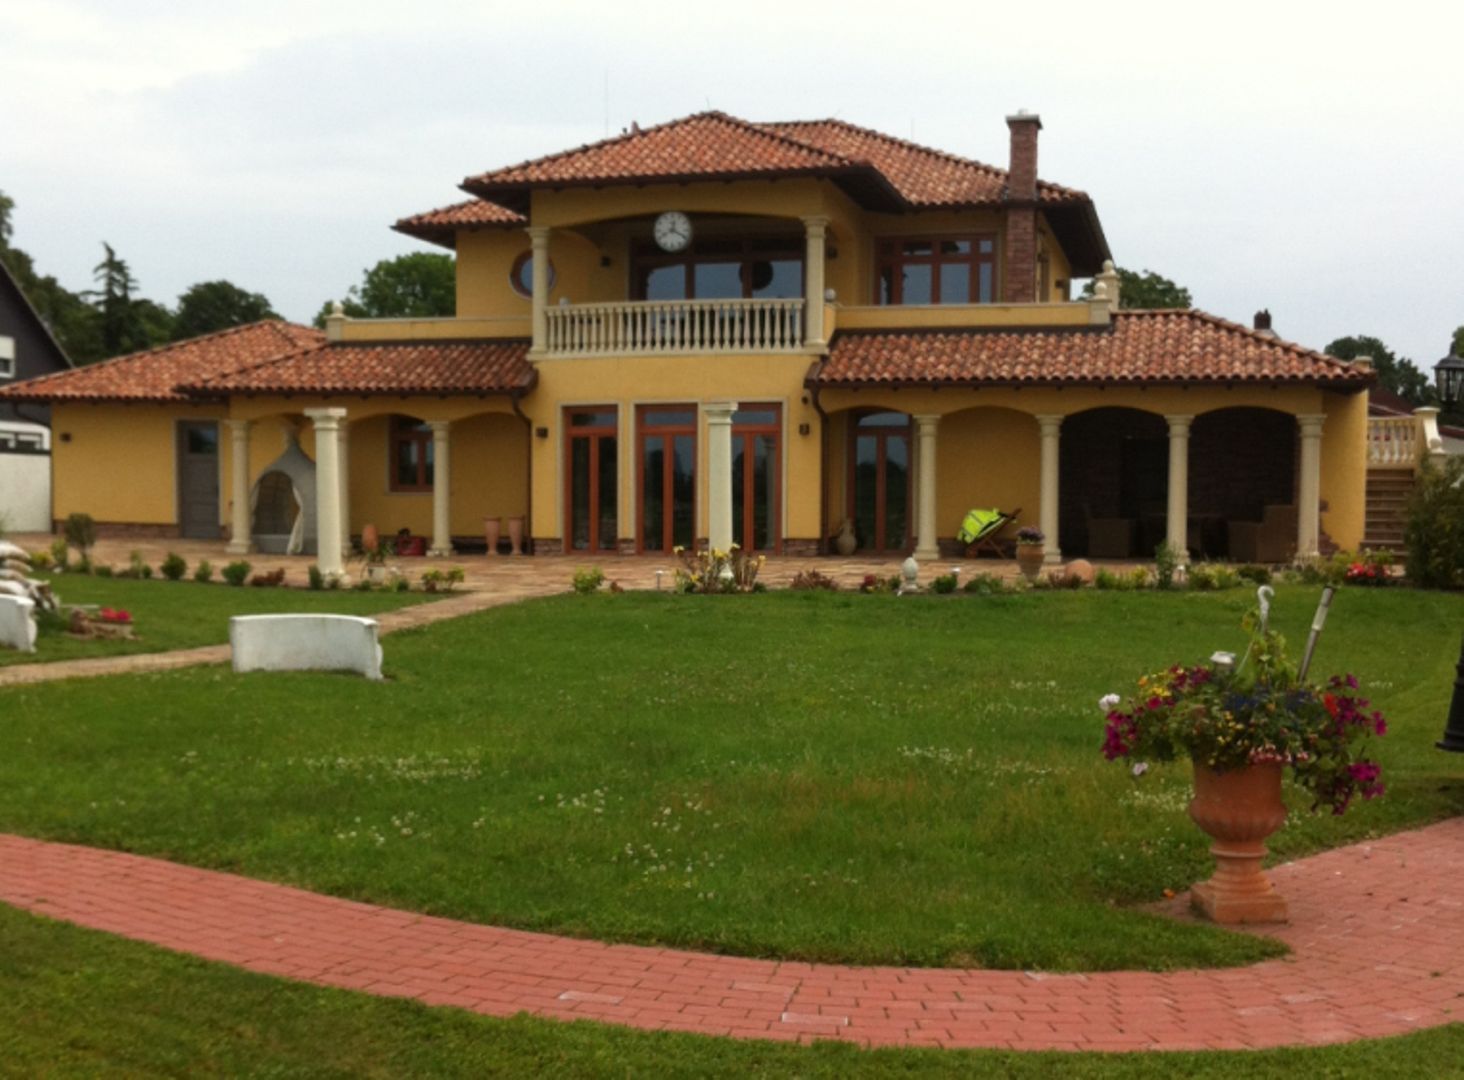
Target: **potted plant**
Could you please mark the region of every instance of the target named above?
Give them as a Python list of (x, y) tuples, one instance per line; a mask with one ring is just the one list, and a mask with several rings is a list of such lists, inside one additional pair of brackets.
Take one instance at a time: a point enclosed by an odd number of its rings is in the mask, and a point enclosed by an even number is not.
[(384, 584), (387, 579), (386, 560), (395, 554), (395, 546), (392, 540), (378, 538), (375, 544), (367, 547), (363, 535), (363, 560), (365, 580), (373, 584)]
[(1383, 793), (1380, 766), (1367, 756), (1372, 737), (1386, 733), (1386, 719), (1358, 694), (1358, 681), (1351, 674), (1331, 677), (1323, 687), (1303, 680), (1286, 656), (1284, 639), (1262, 627), (1255, 611), (1242, 624), (1252, 633), (1247, 651), (1238, 664), (1226, 653), (1191, 667), (1176, 666), (1138, 680), (1138, 693), (1125, 704), (1110, 694), (1099, 703), (1106, 713), (1105, 758), (1132, 761), (1135, 777), (1147, 771), (1149, 761), (1171, 761), (1184, 754), (1193, 762), (1195, 789), (1188, 816), (1214, 840), (1215, 875), (1192, 890), (1192, 906), (1219, 923), (1277, 922), (1286, 918), (1286, 904), (1261, 869), (1266, 838), (1283, 824), (1288, 812), (1280, 794), (1284, 771), (1313, 798), (1312, 807), (1342, 814), (1357, 795), (1367, 800)]
[(1045, 535), (1039, 528), (1032, 526), (1024, 526), (1016, 532), (1016, 557), (1020, 570), (1029, 582), (1035, 582), (1040, 574), (1045, 558)]

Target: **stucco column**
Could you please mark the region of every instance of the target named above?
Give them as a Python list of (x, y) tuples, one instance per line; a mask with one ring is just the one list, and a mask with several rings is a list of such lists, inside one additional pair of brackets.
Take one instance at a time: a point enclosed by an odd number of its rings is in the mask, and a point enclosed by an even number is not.
[(919, 414), (912, 417), (917, 426), (919, 456), (916, 521), (917, 529), (915, 554), (916, 560), (927, 561), (937, 559), (939, 555), (937, 536), (936, 496), (937, 490), (936, 476), (937, 428), (940, 418), (939, 414)]
[(710, 402), (702, 406), (707, 425), (708, 519), (708, 543), (713, 550), (725, 552), (729, 551), (733, 542), (732, 503), (733, 499), (731, 419), (736, 408), (736, 402)]
[(1062, 560), (1058, 540), (1059, 518), (1059, 432), (1064, 417), (1060, 414), (1036, 415), (1041, 434), (1040, 480), (1040, 503), (1039, 526), (1044, 535), (1044, 562), (1055, 565)]
[(353, 553), (351, 538), (350, 487), (349, 422), (343, 418), (340, 422), (338, 436), (338, 467), (340, 482), (341, 549), (343, 559), (350, 559)]
[(551, 230), (548, 226), (531, 226), (526, 229), (531, 239), (532, 259), (532, 292), (531, 296), (532, 310), (532, 350), (537, 353), (545, 350), (547, 346), (547, 316), (549, 285), (549, 242)]
[(450, 528), (450, 453), (449, 436), (450, 422), (445, 420), (434, 420), (428, 422), (433, 434), (433, 538), (429, 555), (444, 557), (452, 555)]
[(249, 438), (252, 425), (249, 420), (226, 420), (231, 436), (231, 531), (226, 550), (231, 555), (246, 555), (252, 548), (249, 475)]
[(821, 215), (803, 216), (806, 239), (806, 249), (804, 270), (806, 307), (805, 316), (805, 343), (810, 346), (822, 346), (826, 344), (824, 330), (824, 313), (826, 237), (829, 218)]
[(1320, 477), (1322, 428), (1325, 418), (1325, 414), (1300, 414), (1296, 417), (1300, 430), (1300, 471), (1298, 489), (1298, 517), (1297, 558), (1316, 557), (1319, 553), (1320, 517)]
[(1166, 541), (1172, 551), (1179, 553), (1181, 562), (1187, 562), (1188, 518), (1188, 461), (1190, 430), (1194, 417), (1190, 415), (1167, 415), (1166, 419), (1169, 427), (1169, 460)]
[(317, 566), (326, 578), (339, 578), (345, 575), (339, 540), (341, 530), (339, 456), (339, 428), (347, 410), (339, 407), (305, 409), (305, 415), (312, 421), (315, 441), (316, 491)]

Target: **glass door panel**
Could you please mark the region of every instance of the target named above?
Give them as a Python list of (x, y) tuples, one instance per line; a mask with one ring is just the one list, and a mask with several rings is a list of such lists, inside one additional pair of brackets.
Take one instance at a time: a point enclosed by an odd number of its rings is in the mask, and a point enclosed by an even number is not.
[(617, 481), (618, 441), (615, 435), (603, 435), (596, 438), (595, 443), (598, 458), (597, 467), (598, 523), (596, 548), (602, 551), (613, 551), (617, 550), (618, 490)]
[(684, 405), (643, 406), (638, 410), (639, 512), (637, 542), (640, 551), (668, 551), (677, 546), (692, 547), (695, 541), (695, 474), (697, 413), (695, 407)]
[(911, 443), (908, 417), (898, 413), (879, 413), (860, 418), (855, 427), (851, 444), (851, 513), (860, 549), (890, 553), (904, 552), (909, 545)]
[(733, 539), (743, 550), (778, 551), (780, 544), (781, 410), (778, 404), (742, 405), (734, 414), (732, 434)]
[(613, 551), (617, 549), (618, 517), (618, 441), (616, 435), (616, 410), (612, 407), (566, 412), (566, 462), (565, 505), (566, 523), (565, 548), (570, 551)]
[(694, 434), (682, 434), (671, 437), (673, 450), (671, 485), (672, 492), (671, 535), (672, 545), (691, 549), (695, 542), (695, 471), (696, 443)]

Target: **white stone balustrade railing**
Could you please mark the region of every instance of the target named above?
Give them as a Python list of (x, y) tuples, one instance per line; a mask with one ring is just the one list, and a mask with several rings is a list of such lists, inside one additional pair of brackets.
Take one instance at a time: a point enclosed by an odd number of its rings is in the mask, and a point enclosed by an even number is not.
[(1442, 456), (1443, 446), (1437, 423), (1438, 408), (1424, 407), (1407, 416), (1385, 416), (1368, 418), (1368, 468), (1416, 468), (1422, 456)]
[(723, 299), (715, 300), (651, 301), (564, 305), (546, 310), (546, 352), (551, 355), (570, 356), (645, 354), (708, 354), (796, 352), (804, 349), (804, 299)]

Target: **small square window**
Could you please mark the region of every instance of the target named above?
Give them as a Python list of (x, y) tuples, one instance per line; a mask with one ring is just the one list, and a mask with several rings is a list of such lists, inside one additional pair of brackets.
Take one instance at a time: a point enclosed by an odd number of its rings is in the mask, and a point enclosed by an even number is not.
[(0, 334), (0, 378), (13, 378), (16, 373), (15, 348), (15, 341), (13, 337)]

